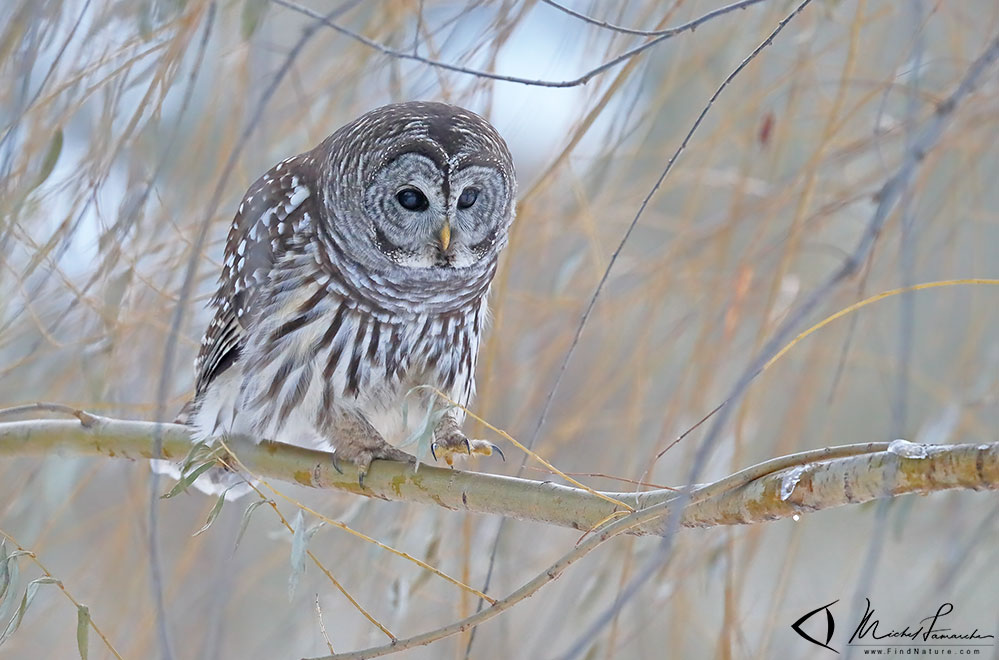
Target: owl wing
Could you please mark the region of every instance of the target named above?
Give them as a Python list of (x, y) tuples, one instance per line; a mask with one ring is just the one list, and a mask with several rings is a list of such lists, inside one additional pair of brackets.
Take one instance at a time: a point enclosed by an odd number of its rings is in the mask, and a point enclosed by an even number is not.
[(259, 295), (263, 286), (269, 280), (274, 265), (281, 255), (294, 247), (308, 231), (309, 217), (316, 217), (314, 210), (316, 203), (314, 182), (318, 180), (315, 162), (307, 153), (279, 163), (254, 183), (244, 196), (227, 237), (222, 275), (216, 293), (211, 302), (215, 315), (204, 335), (196, 362), (196, 399), (202, 395), (214, 379), (236, 362), (260, 307)]

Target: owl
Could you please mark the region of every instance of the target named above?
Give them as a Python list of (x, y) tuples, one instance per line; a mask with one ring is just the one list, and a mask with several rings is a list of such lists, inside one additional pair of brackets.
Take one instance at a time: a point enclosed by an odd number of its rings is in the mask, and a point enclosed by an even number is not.
[[(515, 213), (516, 180), (509, 148), (494, 127), (476, 113), (441, 102), (408, 102), (376, 108), (341, 128), (312, 150), (279, 163), (248, 188), (228, 233), (219, 285), (210, 305), (214, 313), (196, 360), (196, 392), (179, 419), (192, 427), (195, 442), (223, 435), (238, 435), (332, 451), (337, 469), (344, 460), (357, 465), (361, 481), (373, 459), (414, 460), (394, 445), (408, 436), (405, 420), (422, 422), (418, 409), (432, 404), (430, 385), (464, 406), (472, 399), (477, 355), (487, 315), (487, 295)], [(493, 444), (468, 439), (461, 429), (464, 412), (457, 407), (444, 414), (433, 430), (433, 458), (449, 462), (458, 454), (492, 454)], [(202, 490), (230, 488), (237, 475), (218, 473), (196, 483)]]

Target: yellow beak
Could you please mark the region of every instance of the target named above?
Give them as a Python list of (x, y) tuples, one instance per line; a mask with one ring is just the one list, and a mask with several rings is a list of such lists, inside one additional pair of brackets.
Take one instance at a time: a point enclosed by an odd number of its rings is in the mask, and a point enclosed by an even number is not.
[(439, 237), (442, 248), (442, 250), (446, 251), (450, 243), (451, 235), (450, 223), (446, 221), (443, 227), (440, 231)]

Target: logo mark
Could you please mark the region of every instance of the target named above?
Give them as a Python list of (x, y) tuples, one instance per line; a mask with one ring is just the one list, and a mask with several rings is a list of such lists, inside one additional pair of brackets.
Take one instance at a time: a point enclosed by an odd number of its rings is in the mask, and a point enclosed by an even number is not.
[[(829, 608), (838, 601), (838, 599), (832, 602), (807, 613), (794, 622), (791, 627), (795, 632), (806, 640), (814, 644), (834, 652), (834, 653), (840, 653), (828, 645), (831, 640), (835, 629), (835, 624), (834, 619)], [(809, 619), (824, 610), (826, 614), (826, 628), (825, 643), (819, 641), (811, 636), (803, 630), (801, 626)]]

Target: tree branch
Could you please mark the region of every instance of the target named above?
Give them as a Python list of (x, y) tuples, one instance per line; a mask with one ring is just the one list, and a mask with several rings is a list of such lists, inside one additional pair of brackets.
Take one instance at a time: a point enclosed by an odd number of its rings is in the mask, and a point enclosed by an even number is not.
[[(683, 526), (709, 526), (753, 523), (906, 493), (926, 493), (955, 488), (979, 490), (999, 490), (999, 443), (955, 445), (917, 445), (900, 441), (893, 443), (864, 443), (803, 452), (767, 461), (695, 490), (695, 495), (682, 515)], [(334, 470), (331, 454), (281, 443), (230, 443), (243, 463), (257, 476), (291, 482), (313, 488), (336, 489), (388, 500), (435, 504), (449, 509), (494, 514), (588, 531), (624, 513), (607, 500), (583, 490), (553, 483), (420, 465), (418, 470), (405, 463), (376, 460), (360, 487), (355, 469), (343, 464), (343, 475)], [(151, 459), (157, 426), (162, 434), (164, 458), (181, 460), (191, 448), (186, 426), (114, 419), (80, 412), (76, 421), (43, 419), (0, 423), (0, 457), (47, 455), (56, 452), (133, 459)], [(603, 493), (638, 510), (658, 507), (662, 511), (627, 530), (633, 534), (662, 534), (674, 491), (662, 489), (636, 493)]]

